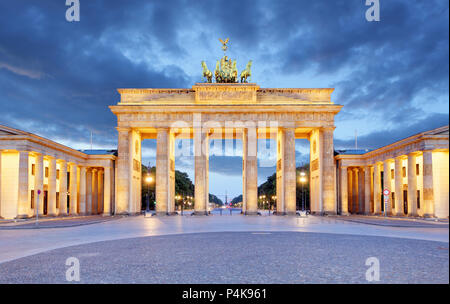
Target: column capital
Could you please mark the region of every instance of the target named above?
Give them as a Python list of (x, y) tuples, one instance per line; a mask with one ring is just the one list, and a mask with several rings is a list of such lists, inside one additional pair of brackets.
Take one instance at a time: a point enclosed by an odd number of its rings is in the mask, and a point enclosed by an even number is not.
[(332, 126), (324, 126), (320, 128), (320, 130), (325, 131), (334, 131), (336, 128), (334, 125)]

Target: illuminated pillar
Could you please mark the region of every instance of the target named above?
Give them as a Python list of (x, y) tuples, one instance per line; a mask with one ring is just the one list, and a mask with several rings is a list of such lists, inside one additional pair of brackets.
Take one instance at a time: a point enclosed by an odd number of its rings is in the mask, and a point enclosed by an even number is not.
[(59, 215), (67, 215), (67, 196), (68, 192), (67, 183), (67, 165), (66, 161), (60, 159), (59, 164), (59, 168), (60, 166), (59, 173)]
[(98, 169), (92, 169), (92, 211), (91, 209), (92, 214), (98, 214)]
[(374, 195), (374, 214), (380, 214), (381, 212), (381, 200), (380, 202), (381, 196), (381, 183), (380, 164), (375, 162), (374, 167), (374, 187), (373, 191)]
[[(391, 191), (391, 179), (390, 160), (385, 160), (383, 163), (383, 172), (384, 170), (383, 177), (383, 190), (385, 189), (389, 189), (387, 190)], [(389, 196), (387, 205), (383, 200), (383, 202), (385, 205), (385, 211), (387, 215), (391, 215), (392, 213), (391, 196)]]
[(341, 181), (340, 185), (341, 191), (341, 215), (348, 215), (348, 177), (347, 179), (348, 175), (347, 169), (349, 169), (345, 166), (341, 166), (340, 171), (340, 175)]
[(371, 193), (371, 167), (369, 166), (365, 166), (364, 169), (364, 206), (363, 210), (364, 214), (370, 214)]
[(402, 183), (403, 185), (402, 178), (403, 180), (402, 173), (402, 157), (400, 156), (395, 158), (394, 163), (395, 161), (394, 168), (394, 174), (395, 190), (394, 194), (395, 204), (395, 210), (394, 214), (398, 216), (400, 216), (404, 214), (403, 207), (403, 198)]
[(104, 198), (103, 207), (103, 216), (107, 216), (111, 215), (111, 207), (110, 209), (111, 203), (111, 167), (104, 167), (104, 195), (103, 200)]
[(56, 184), (56, 159), (53, 157), (48, 157), (48, 171), (49, 169), (48, 176), (48, 214), (51, 216), (55, 216), (59, 213), (57, 213), (56, 202), (56, 191), (57, 193)]
[(409, 154), (408, 155), (408, 166), (407, 170), (408, 180), (408, 216), (417, 216), (417, 188), (416, 165), (416, 155), (415, 153), (411, 153)]
[(29, 216), (30, 208), (30, 203), (28, 198), (29, 188), (28, 173), (29, 175), (29, 152), (19, 152), (19, 186), (18, 203), (17, 218), (25, 218)]
[(353, 174), (352, 181), (353, 185), (352, 194), (352, 212), (354, 213), (358, 213), (359, 211), (358, 207), (359, 205), (359, 169), (357, 168), (353, 168), (352, 170)]
[(79, 211), (80, 215), (86, 215), (86, 207), (87, 209), (86, 202), (86, 167), (84, 166), (80, 166), (80, 171), (79, 190)]
[[(258, 213), (258, 202), (257, 179), (257, 134), (256, 127), (251, 128), (244, 128), (242, 132), (243, 158), (243, 180), (245, 181), (243, 187), (243, 203), (245, 207), (243, 211), (247, 215), (254, 215)], [(245, 194), (245, 201), (244, 199)]]
[(86, 172), (86, 215), (91, 215), (92, 213), (92, 169), (87, 167)]
[(333, 137), (334, 127), (328, 127), (322, 129), (323, 135), (323, 145), (321, 145), (322, 149), (322, 171), (323, 207), (323, 211), (327, 214), (336, 214), (335, 189), (335, 174), (336, 176), (334, 161), (334, 154)]
[[(44, 206), (44, 194), (43, 190), (44, 186), (44, 172), (43, 155), (39, 153), (35, 155), (35, 178), (34, 185), (35, 197), (36, 201), (34, 213), (36, 214), (36, 208), (38, 207), (39, 216), (43, 214)], [(37, 194), (40, 189), (40, 195)]]
[(353, 198), (353, 171), (352, 169), (348, 169), (347, 171), (348, 183), (348, 196), (347, 194), (348, 200), (348, 211), (349, 213), (353, 213), (353, 203), (354, 205)]
[(70, 191), (70, 200), (69, 205), (70, 215), (77, 215), (77, 199), (78, 195), (77, 191), (78, 187), (77, 186), (77, 165), (73, 163), (70, 163), (70, 183), (69, 187)]
[(118, 214), (128, 214), (130, 198), (130, 182), (131, 184), (130, 167), (132, 165), (130, 161), (130, 128), (118, 128), (118, 149), (117, 172), (117, 197), (115, 207), (116, 208), (115, 213)]
[(98, 169), (98, 178), (97, 185), (98, 189), (97, 200), (98, 204), (97, 205), (97, 214), (103, 214), (103, 205), (104, 201), (103, 192), (103, 170)]
[(156, 215), (166, 215), (168, 211), (169, 171), (169, 153), (168, 149), (169, 135), (169, 128), (157, 128), (157, 133), (156, 173)]
[(432, 151), (424, 151), (423, 154), (423, 176), (422, 174), (423, 180), (423, 200), (424, 216), (434, 216), (435, 214), (434, 207), (433, 183), (433, 176), (432, 155)]
[(207, 210), (209, 201), (208, 186), (208, 172), (209, 146), (209, 137), (207, 133), (198, 126), (194, 126), (194, 141), (195, 163), (195, 193), (194, 214), (199, 215), (207, 214)]

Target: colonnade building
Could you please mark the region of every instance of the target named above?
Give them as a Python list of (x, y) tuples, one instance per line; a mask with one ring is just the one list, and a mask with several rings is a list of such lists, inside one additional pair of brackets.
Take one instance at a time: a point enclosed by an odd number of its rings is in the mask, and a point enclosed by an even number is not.
[(79, 151), (27, 132), (0, 125), (0, 217), (6, 219), (34, 217), (36, 214), (53, 216), (62, 215), (84, 215), (99, 214), (110, 215), (114, 207), (114, 171), (116, 156), (116, 150), (107, 151), (95, 150)]
[[(310, 144), (310, 211), (315, 214), (381, 214), (385, 207), (387, 215), (398, 215), (449, 218), (449, 130), (447, 126), (415, 135), (373, 151), (335, 151), (333, 141), (334, 119), (343, 106), (331, 101), (332, 88), (303, 89), (261, 88), (255, 83), (197, 83), (192, 88), (178, 89), (119, 89), (120, 101), (109, 108), (117, 117), (118, 149), (107, 151), (82, 151), (73, 149), (36, 135), (0, 125), (0, 217), (7, 219), (30, 217), (38, 212), (43, 215), (126, 214), (137, 214), (141, 212), (142, 162), (142, 140), (156, 139), (156, 166), (155, 187), (157, 216), (175, 213), (175, 140), (180, 139), (192, 139), (194, 145), (195, 183), (194, 214), (209, 214), (209, 153), (210, 141), (216, 139), (237, 139), (242, 141), (242, 172), (243, 210), (244, 214), (257, 214), (258, 210), (258, 139), (274, 139), (276, 152), (276, 214), (296, 214), (296, 183), (295, 139), (307, 139)], [(389, 203), (384, 205), (383, 188), (391, 191)]]
[[(449, 214), (449, 125), (428, 131), (420, 133), (372, 151), (337, 150), (335, 158), (338, 170), (338, 192), (339, 210), (341, 214), (383, 214), (399, 216), (413, 216), (447, 218)], [(386, 188), (390, 192), (386, 203), (383, 192)]]

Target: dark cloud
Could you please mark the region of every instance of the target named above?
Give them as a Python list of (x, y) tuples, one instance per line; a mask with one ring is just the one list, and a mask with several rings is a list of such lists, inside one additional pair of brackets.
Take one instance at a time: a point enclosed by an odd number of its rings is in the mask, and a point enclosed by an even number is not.
[[(416, 134), (436, 128), (444, 126), (449, 124), (449, 118), (448, 114), (434, 114), (418, 120), (416, 120), (406, 127), (402, 128), (397, 128), (385, 130), (382, 130), (368, 134), (364, 136), (358, 137), (358, 148), (371, 149), (376, 149)], [(334, 139), (335, 149), (355, 148), (355, 139), (347, 140)]]
[[(366, 8), (364, 0), (308, 1), (291, 0), (273, 1), (190, 1), (186, 0), (142, 1), (135, 0), (123, 1), (108, 0), (81, 1), (81, 22), (70, 23), (66, 21), (64, 1), (32, 1), (21, 0), (0, 2), (0, 123), (26, 130), (54, 139), (65, 139), (75, 143), (88, 142), (92, 130), (97, 144), (116, 146), (116, 119), (106, 106), (116, 103), (119, 98), (116, 87), (190, 87), (198, 77), (181, 65), (177, 66), (171, 62), (180, 57), (188, 63), (200, 48), (204, 54), (216, 52), (217, 37), (231, 37), (233, 48), (229, 51), (254, 56), (256, 69), (269, 72), (273, 80), (287, 75), (294, 78), (308, 73), (310, 78), (325, 79), (323, 87), (336, 87), (333, 100), (345, 106), (337, 118), (336, 125), (360, 117), (366, 120), (368, 125), (374, 123), (372, 117), (382, 117), (389, 123), (370, 126), (380, 130), (359, 138), (360, 145), (373, 148), (424, 130), (448, 123), (449, 25), (448, 1), (417, 1), (399, 0), (381, 1), (381, 22), (367, 22), (364, 17)], [(210, 169), (227, 174), (240, 174), (241, 157), (219, 157), (213, 161)], [(353, 140), (347, 141), (335, 138), (336, 148), (352, 146)], [(185, 43), (194, 38), (198, 49), (187, 48)], [(297, 161), (308, 161), (309, 155), (297, 153)]]

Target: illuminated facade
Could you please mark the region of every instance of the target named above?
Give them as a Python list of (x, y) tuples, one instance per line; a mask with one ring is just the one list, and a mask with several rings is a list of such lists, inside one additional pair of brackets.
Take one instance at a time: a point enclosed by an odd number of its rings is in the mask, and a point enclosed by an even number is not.
[[(336, 159), (338, 170), (338, 192), (339, 210), (341, 214), (382, 214), (386, 211), (388, 215), (448, 218), (449, 214), (449, 125), (418, 134), (372, 151), (337, 151)], [(390, 193), (386, 205), (382, 191), (387, 188)]]
[[(421, 133), (372, 151), (333, 151), (334, 116), (343, 108), (330, 100), (333, 89), (265, 89), (251, 83), (200, 83), (189, 89), (119, 89), (120, 101), (109, 108), (117, 116), (118, 150), (103, 151), (93, 150), (85, 151), (75, 150), (36, 135), (0, 125), (0, 217), (6, 219), (33, 217), (38, 206), (40, 215), (137, 214), (141, 212), (141, 144), (144, 139), (156, 139), (156, 214), (162, 215), (175, 213), (175, 139), (192, 139), (194, 144), (195, 168), (195, 189), (194, 212), (200, 216), (209, 212), (208, 192), (209, 174), (209, 144), (211, 139), (240, 139), (243, 147), (243, 212), (250, 215), (258, 213), (257, 180), (258, 139), (272, 139), (276, 146), (276, 173), (277, 179), (276, 208), (277, 214), (296, 214), (296, 191), (295, 138), (309, 139), (310, 145), (310, 200), (311, 212), (317, 214), (382, 214), (385, 207), (388, 215), (448, 218), (449, 202), (449, 130), (448, 126)], [(385, 187), (391, 191), (388, 204), (384, 205), (382, 191)]]
[(243, 213), (248, 214), (257, 214), (257, 139), (272, 139), (276, 142), (277, 160), (277, 214), (296, 214), (296, 187), (295, 138), (307, 138), (311, 143), (311, 201), (312, 211), (319, 214), (336, 214), (335, 183), (335, 170), (333, 148), (334, 117), (343, 106), (331, 102), (331, 94), (334, 89), (264, 89), (253, 83), (197, 83), (190, 89), (118, 89), (121, 98), (118, 104), (109, 107), (118, 118), (118, 144), (116, 213), (133, 214), (140, 211), (141, 201), (141, 140), (148, 138), (157, 139), (156, 170), (156, 214), (170, 214), (174, 212), (175, 178), (174, 144), (176, 139), (193, 139), (195, 159), (195, 214), (208, 214), (208, 177), (209, 140), (214, 139), (241, 139), (243, 148)]
[(114, 183), (115, 151), (78, 151), (39, 136), (19, 130), (0, 125), (0, 217), (6, 219), (33, 217), (36, 213), (36, 209), (39, 209), (39, 214), (53, 216), (62, 215), (84, 215), (97, 214), (110, 215), (114, 207)]

